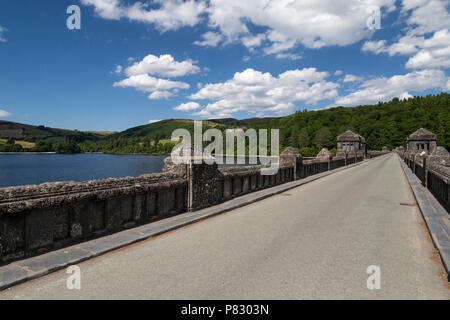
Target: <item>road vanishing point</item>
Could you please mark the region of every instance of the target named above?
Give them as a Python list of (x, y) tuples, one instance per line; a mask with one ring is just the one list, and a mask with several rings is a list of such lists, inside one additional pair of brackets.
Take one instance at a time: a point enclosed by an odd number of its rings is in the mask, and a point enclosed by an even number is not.
[[(403, 173), (398, 155), (390, 154), (332, 174), (277, 195), (217, 216), (111, 252), (78, 264), (81, 271), (81, 289), (68, 289), (66, 285), (69, 274), (62, 270), (0, 292), (0, 300), (5, 299), (450, 299), (450, 291), (443, 275), (443, 268), (435, 251), (407, 180)], [(368, 289), (367, 281), (371, 274), (367, 273), (367, 268), (374, 265), (380, 267), (380, 289)]]

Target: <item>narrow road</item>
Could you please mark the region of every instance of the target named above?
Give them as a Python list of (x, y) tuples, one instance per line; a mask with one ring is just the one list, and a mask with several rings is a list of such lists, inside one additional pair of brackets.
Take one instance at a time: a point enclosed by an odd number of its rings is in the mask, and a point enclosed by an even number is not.
[[(396, 155), (389, 155), (331, 175), (276, 196), (207, 220), (113, 252), (79, 264), (81, 271), (81, 290), (70, 290), (66, 288), (67, 275), (64, 270), (0, 292), (0, 299), (223, 299), (450, 299), (450, 292), (441, 275), (442, 271), (417, 206), (400, 204), (415, 204), (414, 198)], [(380, 266), (381, 289), (367, 289), (367, 268), (372, 265)]]

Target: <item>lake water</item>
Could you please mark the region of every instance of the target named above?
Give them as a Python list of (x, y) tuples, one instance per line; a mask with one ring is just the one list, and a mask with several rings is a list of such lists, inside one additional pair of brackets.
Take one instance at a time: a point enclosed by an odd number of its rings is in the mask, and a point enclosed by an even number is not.
[(120, 155), (98, 154), (76, 154), (72, 155), (52, 154), (0, 154), (0, 188), (11, 186), (15, 186), (60, 181), (82, 181), (95, 179), (116, 178), (130, 176), (137, 176), (148, 173), (155, 173), (162, 172), (163, 162), (165, 155)]

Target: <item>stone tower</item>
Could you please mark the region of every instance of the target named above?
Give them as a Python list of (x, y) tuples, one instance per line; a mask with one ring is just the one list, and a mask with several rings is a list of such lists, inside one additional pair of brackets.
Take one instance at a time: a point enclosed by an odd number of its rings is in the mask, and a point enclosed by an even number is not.
[(429, 154), (435, 150), (437, 146), (437, 136), (433, 133), (421, 127), (420, 129), (416, 131), (409, 136), (407, 140), (407, 152), (415, 153), (419, 153), (423, 151)]

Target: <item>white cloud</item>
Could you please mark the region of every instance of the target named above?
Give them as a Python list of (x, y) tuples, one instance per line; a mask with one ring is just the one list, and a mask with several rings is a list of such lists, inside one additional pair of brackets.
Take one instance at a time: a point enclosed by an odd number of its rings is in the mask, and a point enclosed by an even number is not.
[(216, 47), (220, 41), (221, 42), (223, 40), (223, 36), (220, 34), (213, 32), (207, 32), (202, 35), (203, 40), (201, 41), (195, 41), (194, 44), (201, 46), (207, 46)]
[(380, 52), (376, 52), (377, 54), (383, 52), (387, 52), (391, 57), (397, 54), (402, 55), (409, 55), (413, 54), (418, 51), (418, 49), (423, 42), (425, 37), (420, 37), (408, 35), (402, 37), (395, 43), (389, 46), (385, 46)]
[(376, 41), (368, 41), (363, 44), (362, 51), (370, 51), (376, 54), (386, 53), (390, 56), (399, 55), (411, 56), (405, 65), (407, 69), (450, 68), (450, 14), (448, 10), (449, 6), (448, 1), (442, 0), (403, 0), (402, 15), (407, 16), (406, 22), (408, 27), (404, 36), (400, 37), (398, 41), (388, 46), (384, 40)]
[(267, 39), (271, 41), (273, 43), (269, 46), (264, 48), (263, 50), (265, 54), (274, 54), (278, 53), (292, 49), (296, 44), (296, 40), (292, 39), (284, 34), (274, 30), (273, 30), (269, 32), (268, 31)]
[(334, 74), (334, 75), (339, 76), (343, 74), (343, 71), (341, 70), (336, 70)]
[(420, 46), (420, 51), (408, 60), (406, 64), (406, 68), (414, 69), (419, 68), (439, 68), (437, 67), (450, 68), (450, 33), (447, 28), (434, 33), (432, 37), (423, 41)]
[(259, 47), (266, 38), (266, 35), (263, 33), (259, 33), (261, 34), (254, 35), (250, 35), (242, 37), (241, 40), (243, 45), (252, 51), (254, 47)]
[(249, 30), (247, 22), (267, 28), (267, 39), (272, 43), (264, 49), (267, 54), (278, 53), (289, 49), (300, 43), (309, 48), (317, 48), (334, 45), (343, 46), (358, 42), (371, 34), (366, 25), (368, 14), (367, 9), (368, 5), (376, 5), (391, 10), (395, 2), (394, 0), (346, 1), (329, 0), (315, 1), (301, 1), (281, 0), (277, 1), (241, 0), (211, 0), (210, 5), (207, 9), (210, 26), (217, 29), (230, 41), (243, 41), (249, 37), (254, 36)]
[[(338, 0), (304, 1), (282, 0), (273, 1), (257, 0), (155, 0), (148, 3), (137, 2), (133, 5), (127, 5), (124, 0), (80, 0), (83, 4), (93, 6), (96, 13), (101, 17), (107, 19), (116, 19), (125, 18), (136, 21), (151, 23), (162, 31), (175, 30), (183, 26), (194, 26), (200, 23), (203, 17), (207, 19), (210, 30), (201, 36), (203, 40), (193, 42), (198, 45), (209, 46), (216, 46), (221, 42), (227, 43), (240, 42), (251, 51), (258, 47), (262, 47), (265, 54), (277, 54), (291, 49), (300, 44), (310, 48), (317, 48), (336, 45), (341, 46), (352, 44), (369, 37), (373, 32), (367, 28), (368, 7), (377, 6), (388, 12), (392, 11), (395, 6), (395, 0)], [(250, 24), (261, 27), (265, 32), (252, 33), (249, 28)], [(416, 22), (415, 18), (410, 22)]]
[(351, 82), (356, 82), (364, 80), (362, 79), (364, 78), (360, 77), (350, 74), (349, 74), (345, 75), (345, 76), (343, 80), (344, 83)]
[(174, 108), (174, 110), (183, 111), (191, 111), (200, 108), (200, 107), (199, 103), (193, 102), (187, 102), (189, 103), (185, 103), (181, 104)]
[(386, 51), (386, 44), (385, 46), (386, 41), (385, 40), (382, 40), (378, 41), (366, 41), (363, 46), (361, 50), (364, 51), (368, 52), (372, 52), (376, 54), (378, 54)]
[(117, 20), (121, 18), (125, 14), (124, 9), (120, 4), (120, 0), (81, 0), (82, 5), (91, 5), (95, 7), (95, 12), (103, 18), (108, 19), (113, 19)]
[[(136, 2), (131, 5), (127, 5), (125, 1), (117, 0), (81, 0), (81, 4), (94, 6), (95, 12), (101, 17), (105, 19), (111, 19), (118, 20), (122, 18), (126, 18), (132, 21), (144, 22), (153, 24), (162, 31), (175, 30), (185, 26), (195, 26), (200, 20), (200, 15), (205, 11), (206, 5), (203, 1), (199, 1), (189, 0), (185, 1), (181, 0), (156, 0), (152, 1), (153, 7), (148, 3)], [(154, 8), (156, 4), (159, 8)]]
[(5, 35), (3, 35), (6, 30), (7, 29), (1, 26), (0, 27), (0, 42), (6, 42), (6, 38), (3, 36)]
[[(177, 93), (179, 89), (187, 89), (190, 87), (188, 83), (154, 77), (154, 75), (158, 76), (162, 76), (170, 78), (183, 76), (199, 72), (200, 68), (194, 64), (192, 60), (186, 60), (181, 62), (175, 61), (173, 57), (169, 54), (165, 54), (158, 57), (150, 54), (141, 61), (136, 62), (124, 70), (127, 78), (123, 80), (114, 83), (114, 87), (133, 87), (140, 91), (150, 93), (147, 98), (152, 100), (163, 99), (167, 99)], [(115, 68), (117, 75), (123, 71), (120, 65)], [(133, 61), (129, 57), (127, 61)]]
[(285, 114), (292, 111), (295, 102), (302, 101), (315, 105), (318, 101), (336, 98), (338, 94), (336, 88), (340, 85), (324, 80), (330, 75), (326, 72), (320, 72), (313, 68), (305, 68), (301, 70), (289, 70), (276, 77), (269, 73), (264, 73), (250, 68), (240, 72), (235, 73), (233, 78), (221, 83), (209, 84), (205, 85), (195, 93), (188, 97), (192, 100), (207, 100), (212, 101), (205, 106), (201, 106), (195, 102), (190, 102), (179, 106), (177, 110), (191, 109), (183, 106), (191, 103), (192, 109), (201, 109), (193, 114), (206, 118), (213, 117), (221, 118), (232, 116), (235, 112), (244, 111), (252, 115), (263, 114)]
[(384, 40), (373, 42), (369, 41), (364, 44), (361, 51), (371, 51), (376, 54), (386, 53), (392, 56), (399, 54), (402, 55), (411, 56), (405, 65), (406, 68), (411, 69), (436, 68), (450, 68), (450, 33), (448, 29), (444, 29), (435, 32), (431, 37), (427, 38), (423, 36), (415, 36), (407, 35), (401, 38), (395, 43), (387, 47)]
[(149, 93), (151, 94), (147, 97), (150, 99), (157, 99), (166, 98), (176, 93), (180, 89), (187, 89), (190, 87), (187, 83), (156, 78), (152, 77), (147, 74), (141, 74), (137, 75), (134, 75), (121, 81), (113, 83), (113, 87), (132, 87), (139, 91)]
[(149, 123), (150, 124), (155, 123), (161, 121), (161, 119), (157, 119), (153, 120), (149, 120), (148, 124)]
[(437, 89), (444, 88), (449, 84), (446, 84), (448, 80), (442, 70), (431, 69), (429, 70), (424, 70), (416, 71), (403, 75), (396, 75), (388, 78), (384, 77), (381, 77), (369, 80), (363, 82), (356, 91), (348, 95), (342, 97), (338, 97), (335, 101), (335, 105), (354, 106), (364, 104), (373, 104), (379, 101), (386, 101), (392, 99), (393, 97), (406, 98), (412, 97), (409, 91), (422, 92), (429, 89)]
[(148, 99), (152, 100), (167, 99), (172, 96), (178, 91), (176, 89), (172, 91), (158, 91), (158, 90), (151, 93), (148, 97)]
[(10, 112), (3, 110), (0, 109), (0, 118), (4, 118), (12, 116), (12, 114)]
[(134, 63), (132, 66), (128, 67), (125, 71), (126, 75), (130, 76), (144, 74), (156, 75), (168, 77), (178, 77), (199, 72), (200, 68), (194, 64), (194, 62), (190, 59), (180, 62), (175, 61), (173, 57), (169, 54), (161, 55), (158, 57), (149, 53), (142, 61)]
[(284, 59), (297, 60), (302, 59), (302, 56), (300, 55), (295, 54), (291, 53), (278, 53), (276, 56), (277, 59)]
[(407, 23), (410, 27), (408, 32), (413, 35), (417, 34), (421, 35), (444, 29), (448, 29), (450, 26), (450, 14), (448, 10), (449, 5), (448, 0), (403, 0), (402, 12), (409, 15)]
[(121, 65), (117, 65), (114, 71), (114, 73), (118, 75), (121, 74), (121, 73), (123, 69), (123, 67)]

